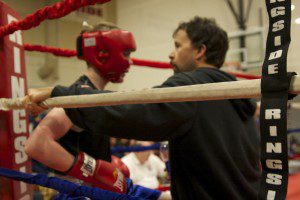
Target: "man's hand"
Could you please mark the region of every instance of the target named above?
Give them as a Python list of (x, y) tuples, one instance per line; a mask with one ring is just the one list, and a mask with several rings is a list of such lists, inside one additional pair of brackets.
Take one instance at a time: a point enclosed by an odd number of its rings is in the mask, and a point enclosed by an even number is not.
[(29, 113), (31, 115), (37, 115), (43, 112), (49, 108), (44, 107), (41, 105), (39, 104), (43, 101), (51, 97), (51, 92), (52, 94), (53, 87), (49, 87), (47, 88), (30, 89), (28, 90), (28, 94), (24, 99), (24, 100), (26, 103), (26, 109)]

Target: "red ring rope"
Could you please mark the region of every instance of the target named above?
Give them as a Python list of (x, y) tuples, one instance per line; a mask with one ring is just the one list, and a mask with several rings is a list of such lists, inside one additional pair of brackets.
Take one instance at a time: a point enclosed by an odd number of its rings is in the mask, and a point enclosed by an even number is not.
[[(35, 51), (51, 53), (57, 56), (70, 57), (76, 56), (77, 52), (74, 50), (63, 49), (54, 47), (44, 46), (40, 45), (36, 45), (24, 44), (24, 49), (28, 51)], [(132, 58), (132, 64), (138, 66), (145, 66), (154, 68), (165, 69), (173, 69), (172, 65), (166, 62), (154, 61)], [(262, 77), (258, 76), (240, 73), (232, 72), (227, 72), (239, 78), (250, 79), (259, 79)]]
[(294, 160), (296, 160), (300, 158), (300, 154), (295, 154), (291, 156), (289, 156), (289, 159)]
[(55, 4), (51, 6), (47, 6), (44, 8), (38, 10), (32, 14), (27, 15), (23, 20), (18, 21), (14, 21), (7, 25), (0, 27), (0, 38), (13, 33), (18, 30), (27, 30), (33, 27), (34, 27), (38, 26), (41, 22), (47, 19), (54, 19), (63, 17), (75, 10), (88, 5), (93, 5), (97, 3), (105, 3), (111, 0), (63, 0), (63, 1)]
[(53, 47), (48, 46), (36, 45), (24, 44), (24, 49), (28, 51), (35, 51), (51, 53), (54, 55), (58, 56), (69, 57), (73, 57), (77, 55), (77, 52), (74, 50), (64, 49)]

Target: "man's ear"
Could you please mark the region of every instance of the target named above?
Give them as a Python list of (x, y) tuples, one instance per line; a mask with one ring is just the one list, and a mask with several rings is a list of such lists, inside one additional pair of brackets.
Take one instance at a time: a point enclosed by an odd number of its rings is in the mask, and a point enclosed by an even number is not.
[(196, 54), (196, 59), (199, 60), (200, 60), (205, 57), (206, 52), (207, 48), (206, 45), (202, 44), (201, 45)]

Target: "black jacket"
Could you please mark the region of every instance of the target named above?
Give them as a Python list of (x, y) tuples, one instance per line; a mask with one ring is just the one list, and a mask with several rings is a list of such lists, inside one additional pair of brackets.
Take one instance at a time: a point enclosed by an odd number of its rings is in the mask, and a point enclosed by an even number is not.
[[(173, 199), (189, 200), (194, 199), (256, 199), (258, 193), (259, 179), (259, 137), (253, 117), (255, 106), (249, 100), (241, 99), (239, 100), (228, 100), (193, 102), (186, 102), (128, 105), (113, 106), (90, 108), (66, 109), (67, 114), (75, 124), (87, 130), (115, 137), (130, 138), (142, 140), (162, 141), (169, 140), (169, 147), (172, 184), (171, 188)], [(201, 68), (194, 71), (175, 74), (159, 87), (172, 87), (188, 85), (230, 81), (236, 80), (230, 75), (215, 68)], [(57, 86), (52, 92), (52, 96), (78, 95), (82, 94), (103, 93), (102, 91)]]

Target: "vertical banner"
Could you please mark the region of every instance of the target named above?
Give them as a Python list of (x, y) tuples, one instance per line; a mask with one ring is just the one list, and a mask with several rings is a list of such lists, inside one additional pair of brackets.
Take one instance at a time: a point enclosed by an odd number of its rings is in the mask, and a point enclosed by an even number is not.
[(290, 40), (291, 12), (291, 0), (265, 0), (269, 18), (269, 28), (266, 49), (266, 53), (262, 71), (261, 89), (262, 93), (260, 116), (261, 144), (261, 157), (262, 171), (261, 186), (259, 195), (259, 199), (272, 200), (284, 200), (286, 197), (289, 171), (288, 164), (287, 137), (287, 110), (288, 92), (292, 75), (291, 73), (287, 73), (287, 57)]
[[(0, 166), (19, 171), (29, 173), (31, 172), (31, 166), (30, 161), (24, 150), (25, 143), (29, 135), (28, 130), (28, 117), (25, 110), (15, 110), (7, 112), (0, 111)], [(26, 93), (27, 88), (23, 42), (23, 36), (21, 31), (17, 31), (9, 36), (6, 36), (0, 39), (0, 98), (16, 98), (23, 97)], [(0, 199), (7, 200), (13, 199), (14, 200), (26, 200), (32, 199), (32, 190), (30, 186), (20, 181), (12, 181), (4, 178), (0, 178)], [(13, 21), (19, 20), (20, 16), (6, 4), (0, 1), (0, 25), (2, 26), (8, 24)]]

